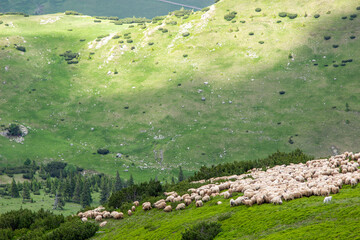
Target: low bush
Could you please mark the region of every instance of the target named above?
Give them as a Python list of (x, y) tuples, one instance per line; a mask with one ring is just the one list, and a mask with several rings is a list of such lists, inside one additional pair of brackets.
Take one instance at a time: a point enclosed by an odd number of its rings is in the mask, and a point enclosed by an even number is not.
[(122, 36), (119, 35), (115, 35), (111, 38), (114, 39), (118, 39)]
[(7, 134), (9, 136), (21, 136), (23, 134), (21, 130), (19, 125), (17, 124), (12, 124), (7, 128), (5, 129), (8, 131)]
[(250, 37), (251, 36), (255, 34), (253, 32), (249, 32)]
[(182, 34), (183, 37), (187, 37), (191, 34), (188, 32), (186, 32)]
[(360, 10), (360, 6), (359, 5), (356, 9), (356, 10)]
[(333, 67), (337, 68), (339, 65), (337, 64), (333, 64)]
[(188, 54), (183, 54), (184, 59), (185, 58), (188, 57)]
[(93, 21), (96, 23), (101, 23), (103, 21), (96, 19)]
[(285, 12), (280, 12), (278, 15), (281, 17), (286, 17), (287, 15), (287, 13)]
[(264, 44), (264, 41), (259, 41), (259, 44)]
[(261, 8), (257, 8), (256, 7), (255, 12), (261, 12), (263, 10)]
[(103, 148), (99, 148), (97, 151), (98, 154), (105, 155), (109, 154), (110, 151), (107, 149)]
[(190, 228), (186, 229), (186, 231), (182, 233), (182, 240), (211, 240), (215, 238), (222, 230), (221, 228), (221, 224), (216, 222), (202, 222), (197, 224)]
[(4, 21), (0, 20), (0, 25), (4, 23), (2, 22)]
[(163, 33), (167, 33), (168, 31), (168, 29), (163, 29), (162, 31)]
[(210, 10), (210, 8), (208, 7), (206, 7), (201, 10), (202, 12), (206, 12)]
[(15, 48), (20, 51), (25, 52), (26, 52), (26, 48), (22, 46), (16, 46)]
[(238, 22), (242, 23), (246, 23), (246, 21), (244, 20), (242, 20)]
[(125, 42), (129, 43), (133, 43), (133, 40), (131, 39), (127, 39), (127, 41)]
[(296, 14), (289, 13), (286, 15), (290, 18), (288, 19), (293, 19), (297, 18), (298, 15)]
[(325, 41), (326, 40), (330, 40), (331, 38), (331, 36), (324, 36)]
[(331, 46), (334, 48), (338, 48), (340, 46), (335, 44)]
[(279, 20), (275, 23), (281, 23), (283, 21)]
[(347, 16), (343, 16), (344, 17), (340, 18), (344, 20), (347, 19)]
[(134, 25), (129, 25), (128, 28), (134, 28)]
[(228, 21), (230, 21), (234, 19), (236, 17), (237, 13), (236, 11), (233, 11), (229, 13), (224, 16), (224, 19)]
[(314, 18), (319, 18), (320, 16), (320, 14), (316, 14), (315, 13)]
[(357, 37), (353, 36), (350, 36), (350, 39), (355, 39)]
[(148, 45), (150, 45), (150, 46), (155, 44), (153, 43), (155, 42), (149, 42)]
[(65, 11), (65, 15), (82, 15), (82, 14), (75, 11)]

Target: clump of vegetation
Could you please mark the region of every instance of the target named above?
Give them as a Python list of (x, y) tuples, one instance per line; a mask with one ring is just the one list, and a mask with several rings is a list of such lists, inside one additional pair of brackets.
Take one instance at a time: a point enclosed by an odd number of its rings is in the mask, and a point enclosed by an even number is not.
[(191, 34), (188, 32), (186, 32), (182, 34), (183, 37), (187, 37)]
[(113, 16), (109, 17), (103, 16), (95, 16), (96, 19), (106, 20), (110, 20), (117, 21), (119, 20), (119, 17), (115, 17)]
[(65, 15), (82, 15), (82, 14), (75, 11), (65, 11)]
[(280, 17), (284, 17), (283, 18), (287, 16), (287, 12), (281, 12), (278, 14)]
[(134, 25), (129, 25), (128, 28), (134, 28)]
[(26, 52), (26, 48), (23, 46), (15, 46), (16, 49), (23, 52)]
[(171, 13), (169, 13), (179, 18), (184, 17), (182, 18), (187, 17), (193, 13), (193, 11), (192, 10), (188, 10), (183, 8), (182, 9), (174, 11)]
[(171, 22), (167, 22), (166, 24), (173, 25), (177, 25), (177, 21), (169, 21)]
[(224, 19), (228, 21), (230, 21), (234, 19), (236, 17), (237, 13), (236, 11), (233, 11), (229, 13), (224, 16)]
[(275, 23), (281, 23), (283, 21), (279, 20)]
[(325, 41), (326, 40), (330, 40), (331, 38), (331, 36), (324, 36)]
[(138, 23), (150, 23), (151, 21), (150, 19), (144, 18), (138, 18), (135, 17), (131, 18), (126, 18), (120, 19), (116, 21), (113, 21), (114, 24), (117, 25), (129, 24)]
[(70, 50), (68, 51), (66, 51), (66, 52), (59, 55), (60, 56), (64, 57), (68, 64), (77, 64), (79, 61), (79, 53), (74, 53)]
[(6, 130), (8, 131), (7, 134), (9, 136), (22, 136), (23, 133), (22, 132), (19, 125), (15, 124), (11, 124)]
[(320, 16), (320, 14), (316, 14), (315, 13), (314, 18), (319, 18)]
[(350, 20), (352, 20), (356, 18), (357, 16), (357, 14), (354, 14), (350, 15), (349, 21)]
[(259, 44), (264, 44), (264, 41), (259, 41)]
[(238, 22), (245, 24), (243, 23), (246, 23), (246, 21), (244, 20), (242, 20)]
[(255, 12), (261, 12), (263, 10), (261, 8), (257, 8), (256, 7)]
[(114, 39), (118, 39), (122, 36), (120, 35), (115, 35), (111, 38)]
[(350, 36), (350, 39), (355, 39), (357, 37), (353, 36)]
[(104, 148), (99, 148), (97, 151), (98, 154), (105, 155), (109, 154), (110, 152), (108, 149)]
[(215, 238), (222, 230), (221, 228), (221, 224), (216, 222), (201, 222), (188, 229), (184, 232), (183, 231), (181, 240), (211, 240)]
[(129, 43), (133, 43), (133, 40), (131, 39), (127, 39), (127, 41), (125, 42)]
[(206, 12), (210, 10), (210, 8), (208, 7), (206, 7), (201, 10), (202, 12)]
[(338, 46), (340, 45), (335, 44), (331, 47), (336, 48), (340, 47)]
[(94, 22), (97, 23), (101, 23), (102, 21), (98, 19), (95, 19)]
[(337, 64), (333, 64), (333, 68), (334, 67), (336, 68), (340, 66)]
[(183, 54), (184, 59), (185, 58), (188, 57), (188, 54)]
[(255, 34), (253, 32), (249, 32), (250, 37), (251, 36)]
[(344, 20), (347, 19), (347, 16), (343, 16), (344, 17), (340, 18)]
[(298, 15), (295, 13), (296, 14), (290, 13), (287, 14), (287, 15), (289, 19), (293, 19), (297, 18)]
[(148, 45), (150, 45), (150, 46), (155, 44), (153, 43), (155, 42), (149, 42)]

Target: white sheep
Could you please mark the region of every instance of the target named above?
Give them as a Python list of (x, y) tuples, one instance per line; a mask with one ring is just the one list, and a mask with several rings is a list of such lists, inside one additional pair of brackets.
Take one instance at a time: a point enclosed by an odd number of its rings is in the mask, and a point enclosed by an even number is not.
[(323, 201), (323, 203), (330, 203), (332, 199), (332, 196), (327, 196), (329, 197), (325, 197)]
[(107, 221), (103, 221), (105, 222), (100, 223), (100, 227), (104, 227), (107, 223)]
[(177, 205), (176, 210), (181, 210), (185, 209), (185, 203), (181, 203)]
[(203, 206), (203, 202), (201, 200), (197, 200), (199, 201), (196, 201), (196, 207), (202, 207)]
[(89, 220), (85, 217), (84, 217), (80, 220), (83, 222), (87, 222)]

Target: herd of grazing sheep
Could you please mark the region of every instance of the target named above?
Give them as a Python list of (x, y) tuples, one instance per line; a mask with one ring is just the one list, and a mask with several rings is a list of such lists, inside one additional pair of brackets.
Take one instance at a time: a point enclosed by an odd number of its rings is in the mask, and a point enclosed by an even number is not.
[[(179, 202), (175, 210), (183, 210), (194, 201), (196, 207), (201, 207), (213, 197), (220, 195), (227, 199), (231, 197), (233, 192), (242, 192), (243, 196), (230, 200), (230, 206), (261, 204), (265, 203), (282, 204), (283, 201), (287, 201), (306, 196), (327, 196), (338, 193), (343, 184), (355, 186), (360, 180), (360, 153), (355, 154), (346, 152), (344, 154), (333, 156), (327, 159), (312, 160), (304, 163), (276, 166), (263, 171), (260, 169), (253, 169), (246, 174), (223, 177), (213, 178), (208, 181), (212, 182), (225, 181), (219, 184), (210, 183), (197, 188), (188, 189), (189, 193), (181, 196), (174, 192), (164, 192), (166, 198), (158, 201), (153, 204), (149, 202), (145, 202), (141, 205), (144, 211), (149, 210), (153, 207), (161, 209), (165, 212), (172, 212), (172, 206), (167, 204), (169, 202), (174, 203)], [(102, 211), (104, 207), (100, 207), (77, 215), (85, 222), (89, 218), (94, 218), (99, 222), (106, 218), (123, 219), (123, 213)], [(130, 217), (135, 210), (135, 206), (139, 206), (139, 202), (135, 201), (132, 209), (127, 211)], [(331, 201), (331, 197), (328, 197), (324, 203)], [(201, 180), (196, 182), (205, 183), (205, 181)], [(102, 221), (101, 225), (105, 225), (107, 223)], [(218, 205), (223, 202), (217, 201)]]

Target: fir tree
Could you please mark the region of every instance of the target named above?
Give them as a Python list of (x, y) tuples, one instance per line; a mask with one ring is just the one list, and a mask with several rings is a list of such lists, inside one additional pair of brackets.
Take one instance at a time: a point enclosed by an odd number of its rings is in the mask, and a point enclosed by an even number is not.
[(30, 198), (30, 187), (28, 183), (26, 182), (24, 182), (23, 187), (22, 198), (23, 196), (23, 201), (31, 199)]
[(14, 179), (14, 177), (11, 185), (11, 197), (15, 198), (19, 198), (20, 197), (18, 187)]
[(114, 190), (116, 191), (120, 191), (122, 188), (122, 183), (121, 179), (119, 175), (119, 172), (117, 171), (115, 182), (114, 186)]
[(179, 168), (179, 172), (178, 181), (180, 182), (184, 180), (184, 177), (183, 172), (181, 166)]
[(92, 201), (91, 195), (90, 188), (89, 184), (87, 180), (85, 180), (83, 186), (81, 197), (81, 201), (80, 201), (83, 208), (87, 207), (88, 205), (89, 207)]
[(73, 201), (77, 203), (80, 203), (81, 199), (81, 196), (83, 188), (83, 184), (81, 178), (82, 177), (78, 177), (78, 179), (77, 179), (73, 195)]
[(110, 194), (108, 182), (104, 176), (102, 179), (100, 198), (100, 203), (103, 204), (108, 200)]
[(130, 178), (128, 182), (128, 186), (130, 186), (134, 185), (134, 180), (132, 175), (131, 173)]

